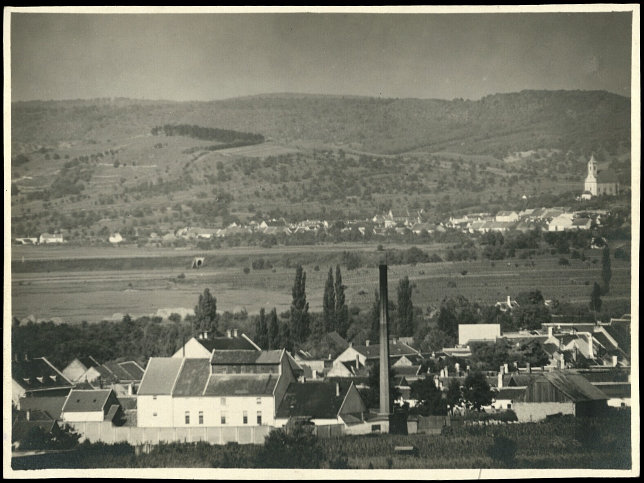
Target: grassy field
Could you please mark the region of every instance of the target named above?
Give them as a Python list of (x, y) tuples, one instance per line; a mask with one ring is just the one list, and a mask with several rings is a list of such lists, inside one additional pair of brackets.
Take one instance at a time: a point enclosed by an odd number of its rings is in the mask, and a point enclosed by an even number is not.
[[(126, 248), (21, 247), (12, 254), (12, 314), (20, 318), (32, 315), (38, 319), (56, 317), (68, 322), (95, 321), (128, 313), (133, 316), (155, 314), (159, 309), (193, 308), (204, 288), (208, 287), (217, 298), (219, 310), (235, 312), (243, 309), (255, 314), (262, 307), (288, 311), (291, 301), (291, 291), (296, 264), (303, 264), (307, 277), (307, 297), (311, 311), (321, 311), (323, 291), (329, 268), (341, 262), (343, 251), (359, 251), (369, 266), (349, 271), (342, 264), (342, 275), (348, 304), (366, 311), (371, 307), (378, 281), (377, 264), (382, 254), (375, 251), (375, 247), (354, 244), (315, 247), (235, 248), (206, 252), (206, 266), (198, 270), (189, 269), (193, 256), (205, 252)], [(407, 275), (414, 284), (413, 303), (424, 311), (429, 307), (437, 307), (443, 298), (462, 295), (470, 300), (490, 304), (525, 291), (540, 289), (545, 298), (574, 303), (587, 303), (593, 282), (601, 280), (601, 253), (591, 250), (588, 261), (570, 260), (570, 266), (558, 265), (559, 256), (536, 257), (534, 261), (514, 259), (492, 262), (485, 260), (389, 266), (389, 297), (395, 301), (398, 281)], [(630, 300), (631, 275), (629, 261), (612, 260), (611, 292), (602, 298), (605, 304)], [(259, 257), (272, 264), (273, 268), (245, 271)], [(423, 247), (426, 252), (439, 251), (443, 246)]]

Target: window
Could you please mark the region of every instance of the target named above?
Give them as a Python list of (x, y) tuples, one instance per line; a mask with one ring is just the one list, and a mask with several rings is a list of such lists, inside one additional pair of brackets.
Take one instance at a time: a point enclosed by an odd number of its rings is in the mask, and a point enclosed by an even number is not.
[(153, 395), (152, 398), (153, 400), (157, 400), (157, 396), (155, 395)]
[(189, 411), (186, 411), (185, 414), (185, 424), (190, 424), (190, 415)]
[(222, 412), (221, 415), (220, 420), (222, 425), (225, 425), (226, 423), (226, 413)]
[(378, 425), (372, 425), (371, 427), (371, 431), (374, 432), (381, 432), (381, 425), (377, 424)]
[(157, 412), (153, 412), (153, 417), (157, 417)]
[(243, 411), (243, 423), (244, 425), (248, 424), (248, 415), (247, 411)]
[(198, 416), (199, 424), (201, 425), (205, 424), (204, 423), (203, 411), (199, 411)]
[(261, 425), (262, 423), (262, 415), (261, 411), (258, 411), (257, 414), (257, 425)]
[(510, 402), (508, 405), (507, 403), (507, 409), (511, 409), (511, 405), (512, 406)]
[(220, 400), (221, 407), (222, 406), (226, 406), (226, 398), (224, 397), (223, 396)]
[(259, 404), (257, 405), (261, 404), (261, 399), (262, 398), (258, 397), (256, 399), (256, 404)]

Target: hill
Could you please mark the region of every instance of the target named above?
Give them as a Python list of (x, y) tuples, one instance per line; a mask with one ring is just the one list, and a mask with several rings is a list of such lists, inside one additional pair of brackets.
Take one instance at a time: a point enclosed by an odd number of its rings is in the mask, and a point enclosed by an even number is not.
[(547, 148), (581, 151), (606, 149), (612, 152), (630, 143), (630, 99), (601, 91), (523, 91), (518, 93), (490, 95), (478, 100), (391, 99), (312, 95), (264, 95), (209, 102), (136, 101), (125, 99), (80, 101), (22, 102), (12, 104), (13, 143), (48, 145), (57, 142), (108, 139), (146, 134), (153, 125), (189, 124), (263, 134), (281, 143), (318, 142), (381, 154), (397, 154), (420, 148), (430, 151), (454, 151), (467, 154), (490, 154), (503, 158), (508, 152)]
[(209, 102), (142, 101), (125, 99), (20, 102), (12, 104), (12, 235), (24, 237), (59, 230), (69, 231), (70, 238), (105, 239), (109, 233), (161, 232), (186, 226), (219, 226), (235, 221), (270, 217), (343, 219), (372, 217), (376, 212), (424, 209), (437, 221), (446, 214), (466, 210), (521, 209), (526, 194), (534, 204), (564, 203), (580, 191), (590, 151), (594, 151), (603, 168), (614, 169), (623, 185), (630, 185), (630, 160), (629, 99), (604, 92), (558, 91), (525, 91), (520, 93), (492, 95), (477, 101), (361, 98), (357, 97), (273, 94)]

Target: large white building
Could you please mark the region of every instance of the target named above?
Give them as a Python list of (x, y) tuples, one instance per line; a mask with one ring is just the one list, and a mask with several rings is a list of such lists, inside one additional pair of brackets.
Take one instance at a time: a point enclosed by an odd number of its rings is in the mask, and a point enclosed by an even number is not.
[(250, 350), (222, 350), (213, 352), (210, 359), (198, 358), (150, 358), (137, 396), (137, 423), (138, 427), (244, 426), (275, 425), (276, 412), (290, 384), (296, 381), (287, 353), (283, 350), (264, 351)]
[(615, 173), (609, 170), (598, 171), (598, 164), (593, 154), (587, 165), (587, 176), (584, 185), (584, 193), (588, 193), (592, 196), (607, 195), (617, 195), (619, 190), (619, 184), (615, 175)]

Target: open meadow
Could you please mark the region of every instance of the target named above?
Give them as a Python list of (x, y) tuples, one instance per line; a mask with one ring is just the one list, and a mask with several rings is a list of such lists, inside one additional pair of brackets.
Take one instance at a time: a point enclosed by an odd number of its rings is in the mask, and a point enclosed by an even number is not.
[[(12, 256), (12, 315), (21, 319), (26, 317), (75, 323), (85, 320), (89, 322), (121, 317), (127, 313), (134, 316), (180, 312), (193, 309), (201, 292), (208, 287), (216, 298), (219, 311), (257, 313), (261, 307), (288, 310), (296, 264), (302, 264), (306, 273), (307, 299), (313, 312), (321, 311), (324, 287), (329, 267), (341, 264), (348, 305), (367, 311), (371, 307), (378, 281), (377, 264), (384, 259), (384, 253), (376, 251), (376, 245), (341, 245), (261, 248), (257, 247), (232, 248), (210, 251), (130, 248), (16, 247)], [(398, 280), (408, 275), (413, 284), (413, 304), (426, 312), (428, 308), (437, 308), (443, 298), (461, 295), (472, 301), (491, 304), (522, 292), (539, 289), (546, 298), (583, 305), (589, 300), (593, 282), (601, 280), (600, 250), (590, 250), (586, 261), (571, 258), (568, 265), (559, 265), (559, 255), (544, 255), (527, 259), (487, 260), (389, 265), (389, 298), (395, 302)], [(603, 297), (604, 305), (630, 302), (631, 268), (628, 261), (613, 259), (610, 293)], [(349, 251), (359, 254), (363, 263), (362, 267), (349, 271), (343, 263), (343, 253)], [(206, 256), (206, 266), (197, 270), (189, 268), (195, 255)], [(418, 246), (427, 253), (440, 253), (443, 245)], [(251, 268), (257, 260), (263, 260), (264, 269)]]

